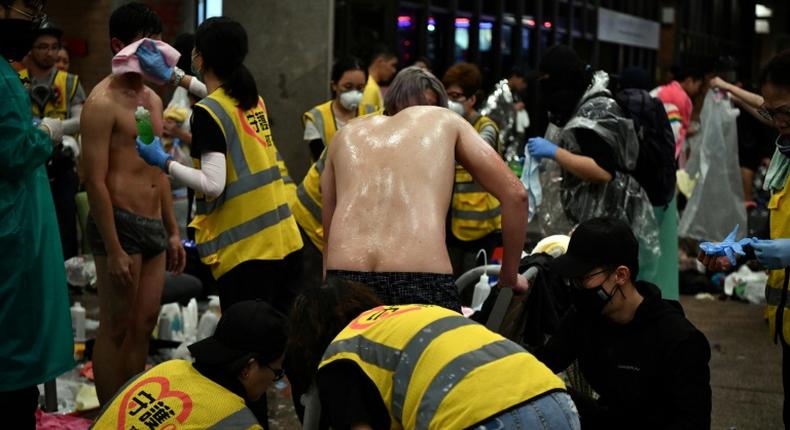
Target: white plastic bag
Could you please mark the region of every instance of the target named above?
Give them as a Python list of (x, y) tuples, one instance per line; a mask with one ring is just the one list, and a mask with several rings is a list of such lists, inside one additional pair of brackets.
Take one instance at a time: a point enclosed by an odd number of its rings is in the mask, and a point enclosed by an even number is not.
[(768, 278), (767, 272), (762, 271), (754, 272), (746, 265), (742, 265), (739, 270), (727, 276), (724, 283), (724, 291), (727, 295), (734, 296), (744, 299), (754, 304), (765, 304), (765, 290)]

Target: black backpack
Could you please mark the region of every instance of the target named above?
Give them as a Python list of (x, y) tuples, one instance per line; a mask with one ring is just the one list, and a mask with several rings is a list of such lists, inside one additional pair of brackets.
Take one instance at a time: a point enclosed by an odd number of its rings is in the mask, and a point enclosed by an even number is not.
[(646, 192), (653, 206), (666, 206), (675, 196), (677, 164), (675, 158), (675, 137), (662, 102), (658, 99), (651, 97), (647, 91), (641, 89), (629, 88), (618, 91), (614, 97), (618, 104), (623, 110), (626, 117), (632, 120), (640, 145), (636, 167), (631, 173)]

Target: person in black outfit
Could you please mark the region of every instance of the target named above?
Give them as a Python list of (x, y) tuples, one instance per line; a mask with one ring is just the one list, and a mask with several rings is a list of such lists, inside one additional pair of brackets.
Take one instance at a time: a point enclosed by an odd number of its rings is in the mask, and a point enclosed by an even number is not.
[(602, 217), (582, 222), (572, 235), (567, 253), (551, 262), (551, 267), (569, 280), (573, 305), (563, 318), (558, 330), (535, 355), (554, 372), (563, 371), (577, 359), (583, 376), (600, 396), (597, 400), (571, 392), (580, 414), (582, 428), (631, 429), (710, 429), (711, 397), (709, 362), (710, 348), (706, 337), (687, 320), (678, 302), (663, 300), (659, 288), (652, 284), (635, 280), (639, 270), (637, 240), (627, 224), (614, 218)]

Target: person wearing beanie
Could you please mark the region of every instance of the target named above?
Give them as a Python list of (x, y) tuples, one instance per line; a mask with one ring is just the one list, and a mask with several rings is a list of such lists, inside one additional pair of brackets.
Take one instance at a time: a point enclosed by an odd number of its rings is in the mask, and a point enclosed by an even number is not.
[(552, 261), (550, 267), (569, 281), (572, 306), (563, 318), (557, 331), (534, 355), (554, 372), (561, 372), (577, 360), (583, 377), (600, 397), (596, 400), (569, 389), (579, 410), (583, 429), (709, 429), (711, 424), (710, 347), (704, 335), (687, 320), (678, 302), (663, 300), (659, 288), (653, 284), (636, 280), (640, 268), (638, 261), (639, 245), (630, 227), (617, 218), (603, 217), (582, 222), (572, 234), (566, 254)]

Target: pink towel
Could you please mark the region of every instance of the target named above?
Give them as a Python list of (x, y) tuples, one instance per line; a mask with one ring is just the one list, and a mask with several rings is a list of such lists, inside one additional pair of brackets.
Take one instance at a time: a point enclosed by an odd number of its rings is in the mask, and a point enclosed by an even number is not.
[(167, 65), (172, 67), (176, 65), (180, 57), (180, 53), (177, 50), (166, 43), (159, 40), (146, 39), (144, 38), (133, 43), (125, 47), (112, 58), (112, 74), (135, 73), (143, 75), (146, 80), (160, 84), (164, 84), (164, 82), (143, 72), (136, 54), (136, 52), (140, 44), (147, 40), (154, 42), (164, 58)]

